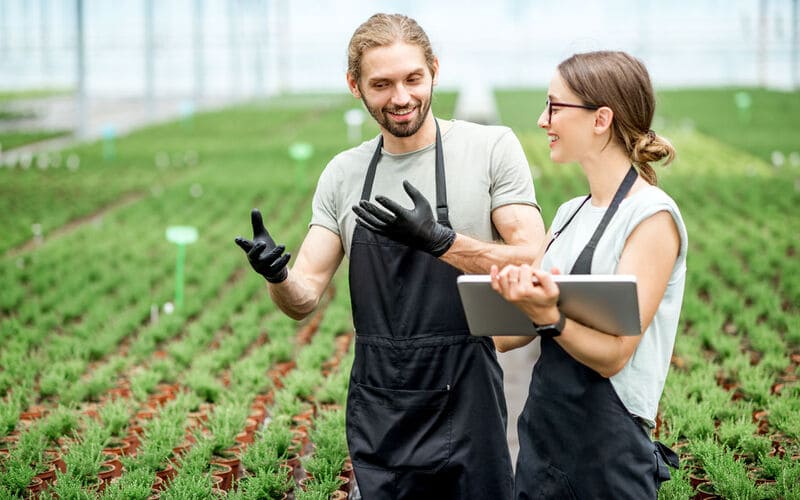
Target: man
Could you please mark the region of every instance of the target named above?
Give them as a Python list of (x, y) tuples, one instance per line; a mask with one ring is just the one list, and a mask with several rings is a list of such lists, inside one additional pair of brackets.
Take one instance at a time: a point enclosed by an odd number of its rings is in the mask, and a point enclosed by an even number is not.
[[(437, 81), (439, 65), (426, 34), (413, 19), (400, 15), (375, 14), (356, 30), (349, 44), (347, 82), (352, 95), (362, 101), (382, 130), (377, 138), (337, 155), (327, 166), (318, 183), (309, 230), (291, 270), (287, 269), (289, 255), (271, 239), (256, 209), (252, 215), (254, 241), (236, 238), (255, 270), (266, 277), (272, 299), (288, 315), (299, 320), (313, 311), (345, 254), (349, 257), (350, 291), (356, 335), (355, 352), (347, 405), (347, 439), (358, 485), (364, 499), (403, 498), (509, 498), (512, 493), (512, 469), (505, 436), (506, 412), (501, 373), (491, 339), (470, 336), (456, 287), (456, 278), (461, 272), (487, 273), (492, 264), (532, 263), (544, 239), (544, 226), (536, 204), (529, 168), (518, 140), (507, 127), (488, 127), (461, 121), (437, 122), (431, 110), (432, 90)], [(406, 209), (393, 199), (407, 203), (409, 197), (414, 208)], [(501, 238), (506, 244), (485, 242)], [(436, 214), (427, 199), (435, 200)]]

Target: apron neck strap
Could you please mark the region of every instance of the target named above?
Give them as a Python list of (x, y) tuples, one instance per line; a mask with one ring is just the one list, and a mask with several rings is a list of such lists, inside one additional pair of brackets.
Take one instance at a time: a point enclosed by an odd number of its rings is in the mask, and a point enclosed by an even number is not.
[(620, 185), (613, 198), (611, 203), (591, 238), (576, 260), (570, 274), (591, 274), (591, 268), (593, 257), (597, 244), (622, 201), (630, 190), (638, 176), (636, 169), (632, 165), (628, 172)]
[[(434, 119), (436, 129), (435, 156), (436, 188), (436, 202), (437, 220), (441, 223), (445, 223), (449, 226), (449, 217), (446, 193), (446, 185), (441, 134), (438, 120)], [(371, 192), (377, 167), (382, 155), (382, 150), (384, 142), (383, 135), (381, 135), (370, 162), (362, 190), (361, 199), (368, 201), (371, 196)]]

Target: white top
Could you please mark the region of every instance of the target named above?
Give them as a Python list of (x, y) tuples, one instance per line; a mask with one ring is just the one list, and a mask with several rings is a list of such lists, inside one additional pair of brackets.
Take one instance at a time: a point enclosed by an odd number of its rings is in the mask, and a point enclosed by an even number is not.
[[(680, 252), (673, 268), (665, 294), (650, 325), (645, 331), (635, 352), (621, 371), (609, 379), (627, 410), (654, 425), (659, 402), (668, 372), (676, 335), (685, 285), (687, 242), (687, 232), (677, 205), (664, 191), (654, 186), (648, 186), (632, 194), (623, 200), (599, 241), (593, 258), (592, 274), (615, 274), (627, 238), (639, 223), (658, 212), (665, 211), (671, 214), (680, 233)], [(541, 267), (548, 271), (555, 266), (563, 273), (569, 273), (576, 259), (593, 234), (608, 207), (594, 207), (590, 200), (582, 208), (566, 229), (557, 237), (544, 257)], [(560, 206), (551, 226), (552, 231), (558, 231), (585, 198), (579, 196)]]
[[(524, 204), (537, 206), (529, 165), (519, 141), (510, 128), (499, 126), (485, 126), (455, 119), (442, 136), (449, 217), (453, 229), (458, 233), (484, 241), (498, 241), (500, 237), (491, 221), (491, 212), (498, 207), (510, 204)], [(334, 157), (321, 174), (313, 200), (311, 225), (321, 225), (341, 236), (344, 252), (349, 257), (356, 216), (350, 208), (359, 202), (369, 164), (378, 142), (378, 136)], [(435, 217), (435, 143), (416, 151), (402, 154), (391, 154), (384, 150), (376, 171), (371, 193), (371, 201), (378, 195), (383, 195), (410, 209), (413, 205), (401, 183), (406, 179), (428, 199)]]

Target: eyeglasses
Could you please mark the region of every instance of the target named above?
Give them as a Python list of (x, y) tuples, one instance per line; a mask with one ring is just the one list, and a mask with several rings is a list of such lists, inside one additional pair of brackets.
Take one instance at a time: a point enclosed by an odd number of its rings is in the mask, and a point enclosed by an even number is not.
[(548, 119), (547, 124), (551, 123), (552, 116), (553, 106), (562, 107), (573, 108), (577, 108), (591, 110), (597, 110), (602, 106), (587, 105), (552, 102), (549, 98), (546, 100), (546, 104)]

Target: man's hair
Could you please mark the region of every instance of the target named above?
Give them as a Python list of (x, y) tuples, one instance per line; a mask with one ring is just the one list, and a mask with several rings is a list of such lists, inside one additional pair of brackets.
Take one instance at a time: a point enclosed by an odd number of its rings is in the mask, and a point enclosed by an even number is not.
[(415, 20), (407, 16), (399, 14), (387, 14), (379, 13), (372, 16), (355, 30), (348, 46), (348, 72), (355, 81), (359, 84), (361, 73), (361, 63), (364, 52), (371, 48), (389, 46), (397, 42), (402, 42), (420, 47), (423, 51), (426, 63), (433, 76), (434, 70), (434, 56), (430, 41), (427, 35)]

